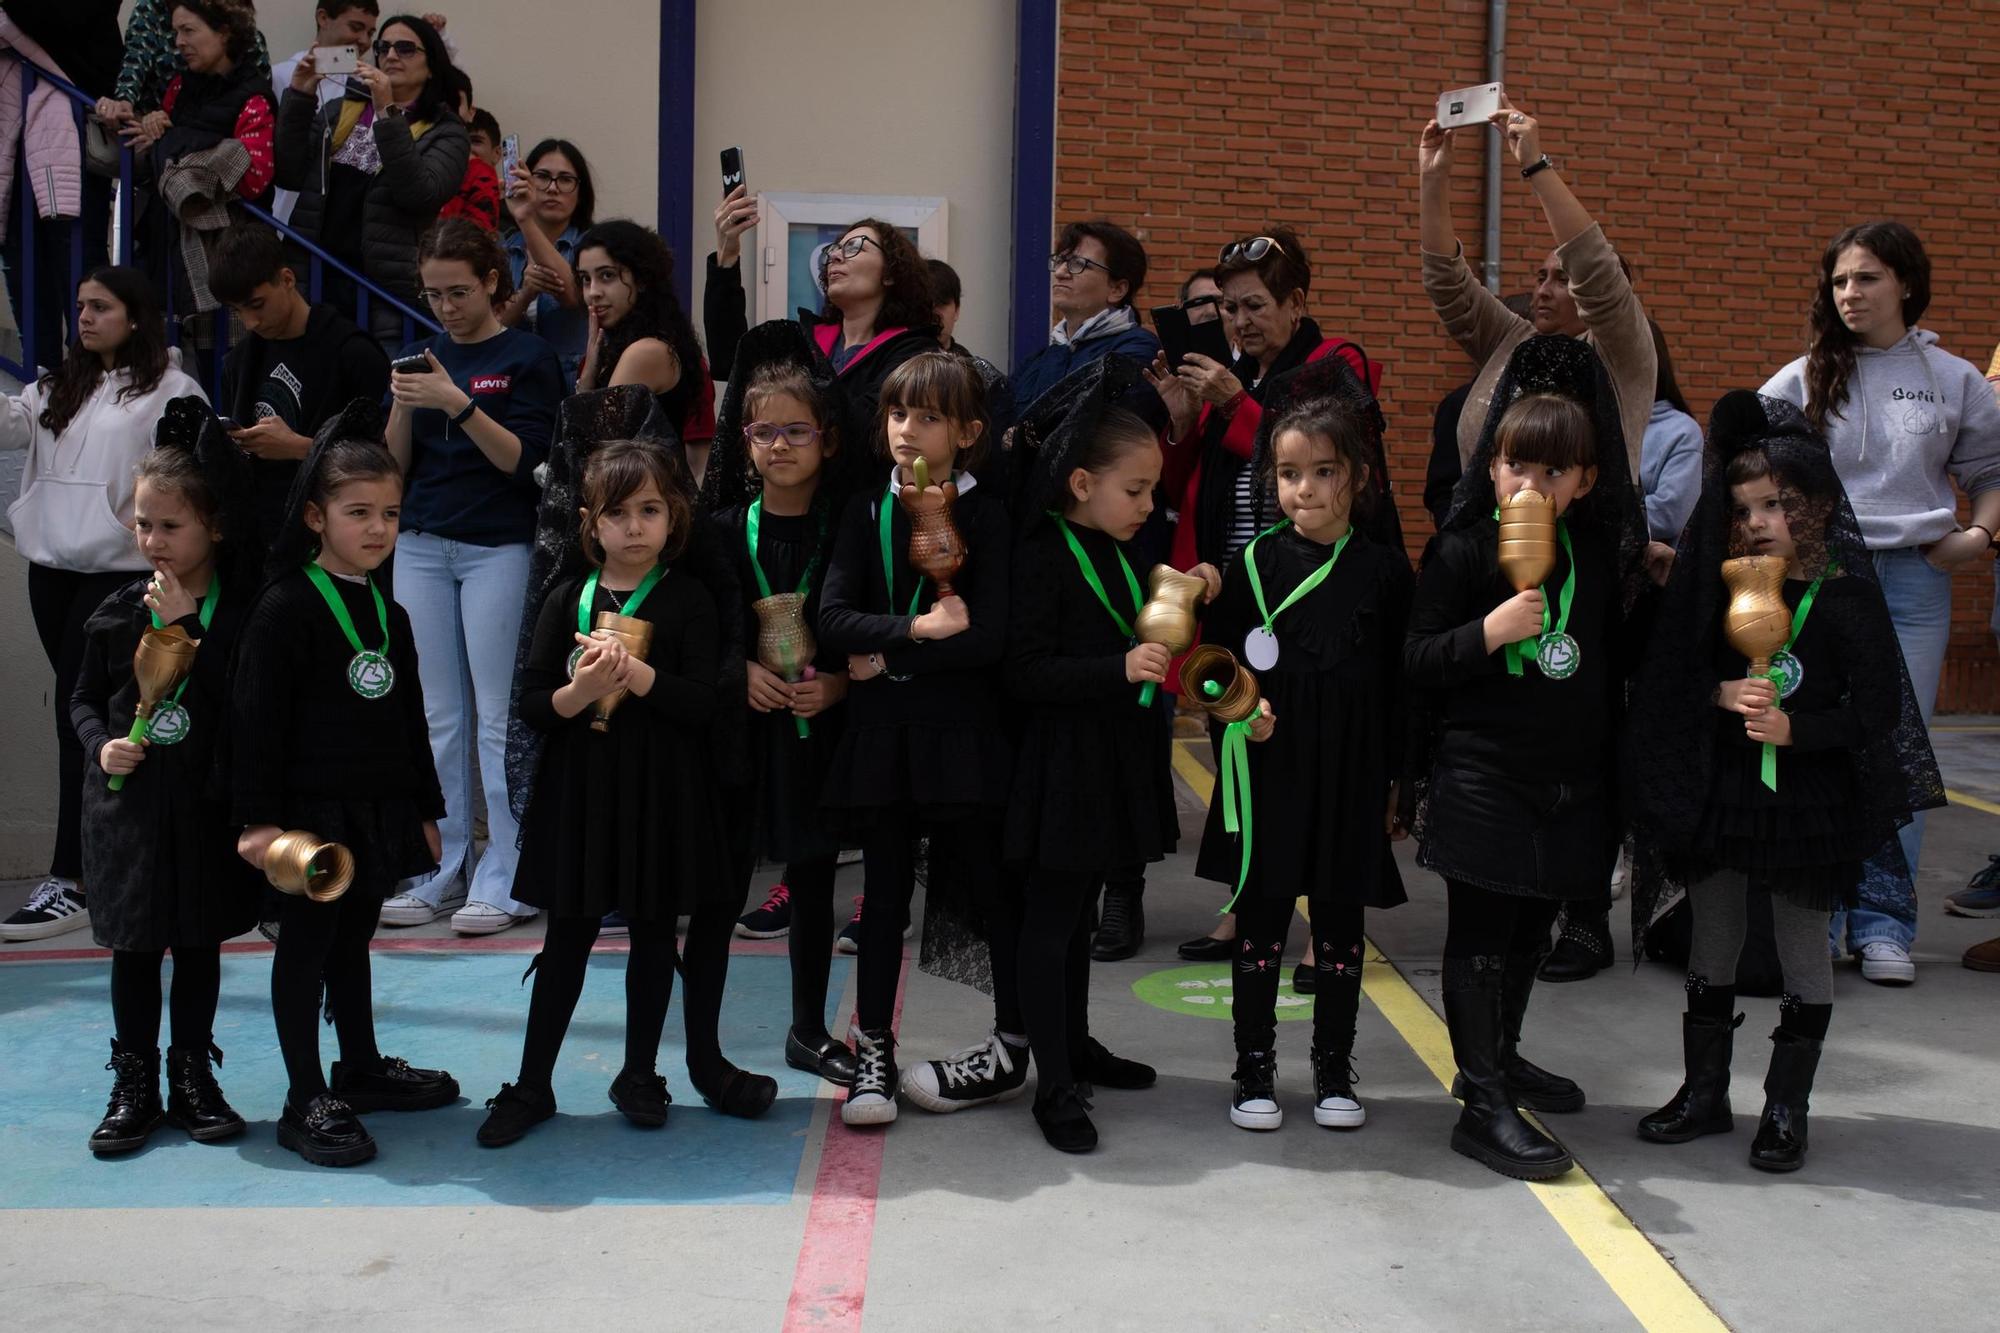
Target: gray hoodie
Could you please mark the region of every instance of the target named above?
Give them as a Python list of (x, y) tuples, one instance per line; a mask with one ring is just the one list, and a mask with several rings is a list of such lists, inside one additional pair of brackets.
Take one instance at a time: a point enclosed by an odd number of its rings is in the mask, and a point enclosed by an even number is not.
[[(1870, 550), (1884, 550), (1932, 544), (1958, 529), (1952, 480), (1972, 497), (2000, 487), (2000, 407), (1981, 373), (1969, 362), (1936, 348), (1937, 334), (1914, 327), (1899, 341), (1886, 349), (1859, 347), (1845, 405), (1828, 416), (1827, 436), (1833, 460)], [(1804, 406), (1806, 398), (1805, 357), (1784, 367), (1764, 385), (1761, 392)]]

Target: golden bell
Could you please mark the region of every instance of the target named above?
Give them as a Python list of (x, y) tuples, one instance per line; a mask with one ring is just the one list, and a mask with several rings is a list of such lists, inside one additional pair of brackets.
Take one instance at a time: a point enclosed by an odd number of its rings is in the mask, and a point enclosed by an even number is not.
[(281, 892), (322, 903), (337, 900), (347, 892), (354, 877), (354, 859), (349, 849), (338, 843), (322, 841), (316, 834), (303, 830), (282, 832), (270, 845), (265, 856), (264, 870), (268, 881)]
[(158, 704), (186, 680), (191, 671), (199, 645), (179, 625), (169, 625), (160, 629), (149, 629), (142, 634), (134, 657), (133, 668), (139, 691), (138, 718), (148, 718)]
[(938, 598), (954, 595), (950, 581), (959, 572), (969, 554), (962, 534), (955, 524), (953, 509), (959, 492), (950, 480), (939, 486), (928, 486), (928, 468), (920, 458), (913, 470), (918, 484), (901, 486), (897, 498), (912, 523), (907, 555), (911, 567), (935, 583)]
[(1182, 694), (1224, 724), (1244, 721), (1256, 716), (1259, 710), (1260, 688), (1254, 674), (1242, 666), (1231, 651), (1213, 644), (1204, 644), (1193, 649), (1184, 660), (1180, 675)]
[(1207, 584), (1199, 577), (1183, 573), (1165, 564), (1154, 565), (1148, 577), (1148, 598), (1134, 620), (1134, 633), (1141, 642), (1160, 644), (1177, 656), (1192, 646), (1196, 631), (1196, 605)]
[(1750, 676), (1768, 674), (1771, 656), (1783, 648), (1790, 636), (1792, 612), (1781, 594), (1789, 562), (1777, 556), (1752, 556), (1724, 561), (1720, 572), (1731, 594), (1724, 620), (1724, 632), (1730, 646), (1750, 660)]
[(758, 663), (788, 682), (798, 681), (817, 653), (816, 641), (804, 618), (806, 594), (798, 592), (786, 592), (764, 597), (753, 603), (752, 609), (757, 618), (758, 628), (756, 651)]
[(1524, 489), (1499, 502), (1498, 566), (1517, 593), (1541, 586), (1555, 568), (1557, 548), (1557, 512), (1554, 502), (1531, 489)]
[[(614, 612), (602, 611), (597, 613), (593, 621), (593, 635), (607, 635), (618, 640), (632, 656), (643, 662), (648, 658), (653, 630), (652, 622), (641, 618), (624, 616)], [(609, 732), (609, 718), (629, 692), (621, 687), (598, 699), (593, 706), (593, 719), (589, 727), (596, 732)]]

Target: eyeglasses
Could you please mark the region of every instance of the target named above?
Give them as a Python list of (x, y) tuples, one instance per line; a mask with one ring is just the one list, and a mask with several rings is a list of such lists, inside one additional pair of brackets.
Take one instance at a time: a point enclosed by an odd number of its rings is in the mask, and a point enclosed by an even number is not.
[(866, 248), (872, 245), (886, 256), (886, 252), (880, 244), (870, 237), (864, 236), (855, 236), (828, 245), (824, 253), (822, 265), (830, 264), (836, 257), (851, 260), (861, 255)]
[(748, 424), (747, 433), (752, 443), (761, 448), (773, 448), (781, 437), (795, 450), (807, 448), (821, 438), (822, 431), (800, 421), (781, 426), (775, 423), (759, 421)]
[(1206, 295), (1191, 297), (1181, 303), (1181, 310), (1188, 312), (1192, 312), (1211, 307), (1220, 308), (1223, 299), (1217, 295)]
[(373, 49), (378, 60), (393, 52), (397, 56), (407, 59), (423, 53), (422, 43), (412, 40), (388, 40), (384, 39), (375, 41)]
[(561, 194), (575, 193), (579, 187), (580, 179), (577, 175), (568, 172), (557, 174), (543, 170), (537, 170), (530, 173), (530, 178), (536, 188)]
[(1220, 263), (1231, 264), (1240, 260), (1251, 263), (1259, 262), (1275, 248), (1281, 255), (1287, 253), (1279, 242), (1270, 237), (1261, 235), (1233, 242), (1224, 246), (1220, 252)]
[(470, 298), (476, 289), (470, 286), (456, 286), (445, 289), (421, 289), (418, 294), (420, 298), (426, 305), (435, 306), (446, 303), (456, 306), (462, 304)]
[(1079, 276), (1089, 269), (1096, 268), (1110, 277), (1112, 272), (1108, 266), (1073, 253), (1050, 255), (1048, 262), (1049, 272), (1053, 274), (1059, 271), (1073, 277)]

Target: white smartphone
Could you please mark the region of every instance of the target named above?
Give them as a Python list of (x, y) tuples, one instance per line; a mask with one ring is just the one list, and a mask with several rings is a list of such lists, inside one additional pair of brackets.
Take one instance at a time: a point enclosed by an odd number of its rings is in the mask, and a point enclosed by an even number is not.
[(1437, 99), (1436, 119), (1441, 128), (1454, 128), (1485, 123), (1500, 110), (1504, 87), (1500, 82), (1443, 92)]
[(321, 76), (351, 75), (358, 69), (359, 53), (356, 48), (350, 45), (316, 46), (311, 49), (316, 72)]

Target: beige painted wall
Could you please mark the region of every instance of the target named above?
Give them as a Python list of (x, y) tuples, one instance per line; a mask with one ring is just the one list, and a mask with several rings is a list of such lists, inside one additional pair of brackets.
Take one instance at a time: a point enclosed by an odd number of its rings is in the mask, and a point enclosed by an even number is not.
[(14, 628), (0, 639), (0, 751), (0, 879), (38, 877), (46, 872), (54, 837), (57, 787), (53, 713), (54, 677), (35, 634), (27, 596), (27, 564), (8, 537), (0, 536), (0, 623)]

